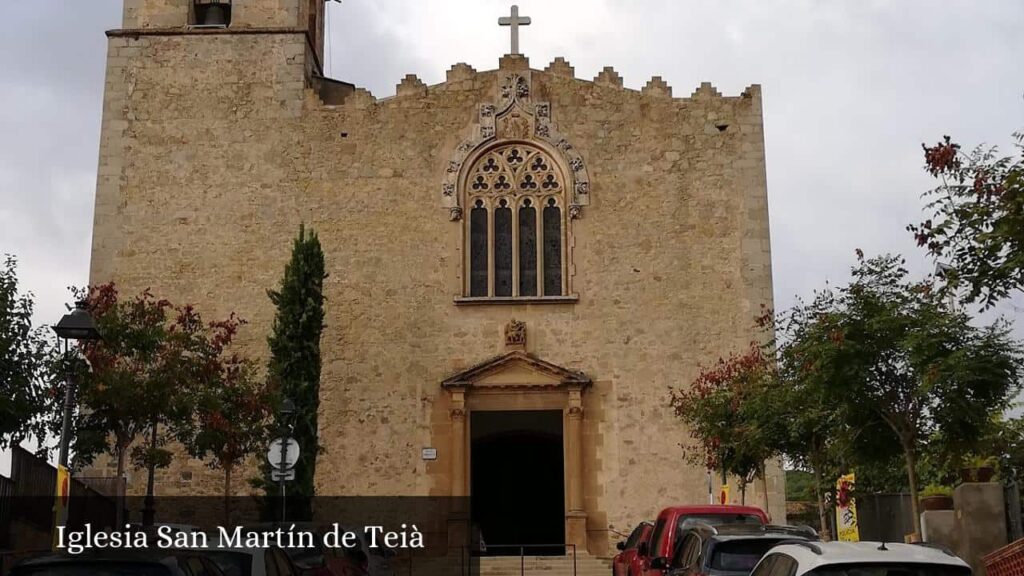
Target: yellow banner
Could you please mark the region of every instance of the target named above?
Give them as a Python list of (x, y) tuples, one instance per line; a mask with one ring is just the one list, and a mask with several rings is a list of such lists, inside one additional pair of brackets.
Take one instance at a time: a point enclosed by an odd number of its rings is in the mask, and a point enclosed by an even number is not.
[(859, 541), (859, 535), (857, 515), (855, 500), (853, 496), (855, 488), (855, 473), (840, 476), (836, 484), (836, 514), (837, 536), (838, 540), (855, 542)]
[(729, 503), (728, 501), (729, 497), (729, 485), (723, 484), (720, 489), (719, 496), (719, 504), (725, 505)]
[(58, 539), (57, 526), (61, 526), (66, 525), (67, 521), (68, 503), (70, 492), (70, 475), (68, 469), (62, 466), (58, 465), (57, 470), (57, 476), (54, 511), (53, 549), (56, 550)]

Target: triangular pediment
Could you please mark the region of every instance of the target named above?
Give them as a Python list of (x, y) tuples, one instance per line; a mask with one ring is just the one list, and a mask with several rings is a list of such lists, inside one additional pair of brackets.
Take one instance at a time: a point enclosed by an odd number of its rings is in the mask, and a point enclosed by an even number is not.
[(481, 363), (448, 378), (442, 384), (445, 388), (452, 387), (535, 387), (554, 388), (566, 386), (586, 386), (591, 382), (585, 374), (553, 364), (522, 351), (513, 351)]

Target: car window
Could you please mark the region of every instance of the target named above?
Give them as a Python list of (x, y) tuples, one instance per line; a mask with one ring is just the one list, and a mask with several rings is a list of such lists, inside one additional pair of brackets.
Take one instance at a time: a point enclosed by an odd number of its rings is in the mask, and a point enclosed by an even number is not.
[(757, 564), (765, 553), (778, 543), (778, 540), (766, 538), (743, 540), (730, 540), (719, 542), (712, 550), (708, 562), (711, 569), (717, 570), (750, 572)]
[(797, 568), (797, 561), (790, 556), (780, 555), (772, 567), (770, 576), (794, 576)]
[(682, 537), (674, 548), (671, 558), (670, 564), (675, 567), (681, 567), (686, 565), (683, 560), (685, 556), (688, 545), (697, 537), (696, 534), (688, 533)]
[(680, 563), (673, 566), (684, 568), (693, 566), (698, 560), (703, 543), (700, 537), (696, 533), (691, 533), (684, 540), (681, 547)]
[(762, 525), (763, 523), (759, 516), (747, 514), (724, 514), (718, 515), (710, 514), (708, 515), (688, 515), (680, 516), (677, 521), (677, 530), (682, 531), (693, 527), (698, 524), (708, 524), (713, 526), (720, 525), (742, 524), (747, 525)]
[(642, 533), (646, 525), (642, 524), (636, 527), (631, 533), (627, 539), (624, 546), (626, 550), (636, 548), (639, 543)]
[(751, 574), (751, 576), (768, 576), (771, 572), (774, 566), (783, 555), (778, 553), (774, 554), (771, 554), (763, 558), (761, 562), (757, 565), (755, 570)]
[(274, 549), (267, 549), (264, 553), (264, 564), (265, 576), (280, 576), (277, 562), (275, 558)]
[(818, 576), (969, 576), (971, 572), (968, 567), (938, 564), (904, 563), (868, 564), (849, 563), (823, 566), (810, 571), (807, 575)]
[(278, 566), (278, 570), (279, 576), (296, 576), (296, 571), (288, 557), (281, 549), (275, 549), (273, 550)]
[(253, 555), (247, 553), (223, 550), (208, 550), (203, 553), (214, 562), (220, 569), (225, 576), (251, 576)]
[(653, 557), (660, 556), (662, 551), (657, 548), (660, 542), (667, 523), (664, 518), (659, 518), (656, 523), (651, 536), (650, 541), (651, 545), (649, 554)]
[(207, 576), (207, 572), (200, 559), (194, 556), (191, 556), (184, 559), (184, 563), (187, 568), (190, 575), (195, 576)]

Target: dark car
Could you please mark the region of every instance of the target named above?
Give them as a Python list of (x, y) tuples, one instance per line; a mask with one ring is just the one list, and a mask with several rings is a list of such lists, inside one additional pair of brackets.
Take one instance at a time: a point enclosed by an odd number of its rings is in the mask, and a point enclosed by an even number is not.
[(25, 560), (12, 569), (8, 576), (78, 576), (82, 575), (99, 576), (225, 576), (216, 564), (202, 553), (190, 551), (164, 551), (138, 552), (119, 551), (101, 555), (84, 554), (80, 555), (57, 554)]
[(817, 533), (809, 527), (781, 526), (725, 525), (721, 526), (697, 525), (687, 530), (679, 541), (671, 558), (660, 557), (652, 561), (652, 565), (661, 565), (668, 569), (667, 576), (748, 576), (766, 552), (781, 542), (817, 540)]
[(644, 521), (637, 525), (627, 538), (627, 539), (618, 543), (617, 548), (620, 552), (612, 559), (612, 570), (613, 576), (637, 576), (642, 568), (638, 562), (638, 551), (641, 547), (646, 548), (653, 526), (652, 522)]
[(750, 506), (724, 505), (684, 505), (665, 508), (657, 516), (646, 551), (643, 547), (638, 548), (637, 558), (643, 570), (637, 574), (645, 576), (664, 576), (664, 569), (653, 565), (653, 560), (660, 557), (666, 558), (670, 557), (678, 544), (682, 535), (690, 528), (699, 524), (717, 525), (732, 524), (741, 524), (758, 526), (768, 524), (768, 516), (763, 510)]

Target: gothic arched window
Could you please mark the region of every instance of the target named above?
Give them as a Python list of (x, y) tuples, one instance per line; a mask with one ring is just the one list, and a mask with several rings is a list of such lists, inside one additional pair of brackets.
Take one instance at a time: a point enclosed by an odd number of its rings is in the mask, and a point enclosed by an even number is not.
[(463, 182), (463, 195), (468, 214), (465, 225), (466, 261), (466, 279), (465, 294), (471, 298), (491, 298), (500, 299), (562, 297), (568, 295), (565, 249), (567, 243), (566, 182), (561, 169), (546, 152), (535, 146), (522, 143), (506, 143), (482, 153), (471, 165)]

